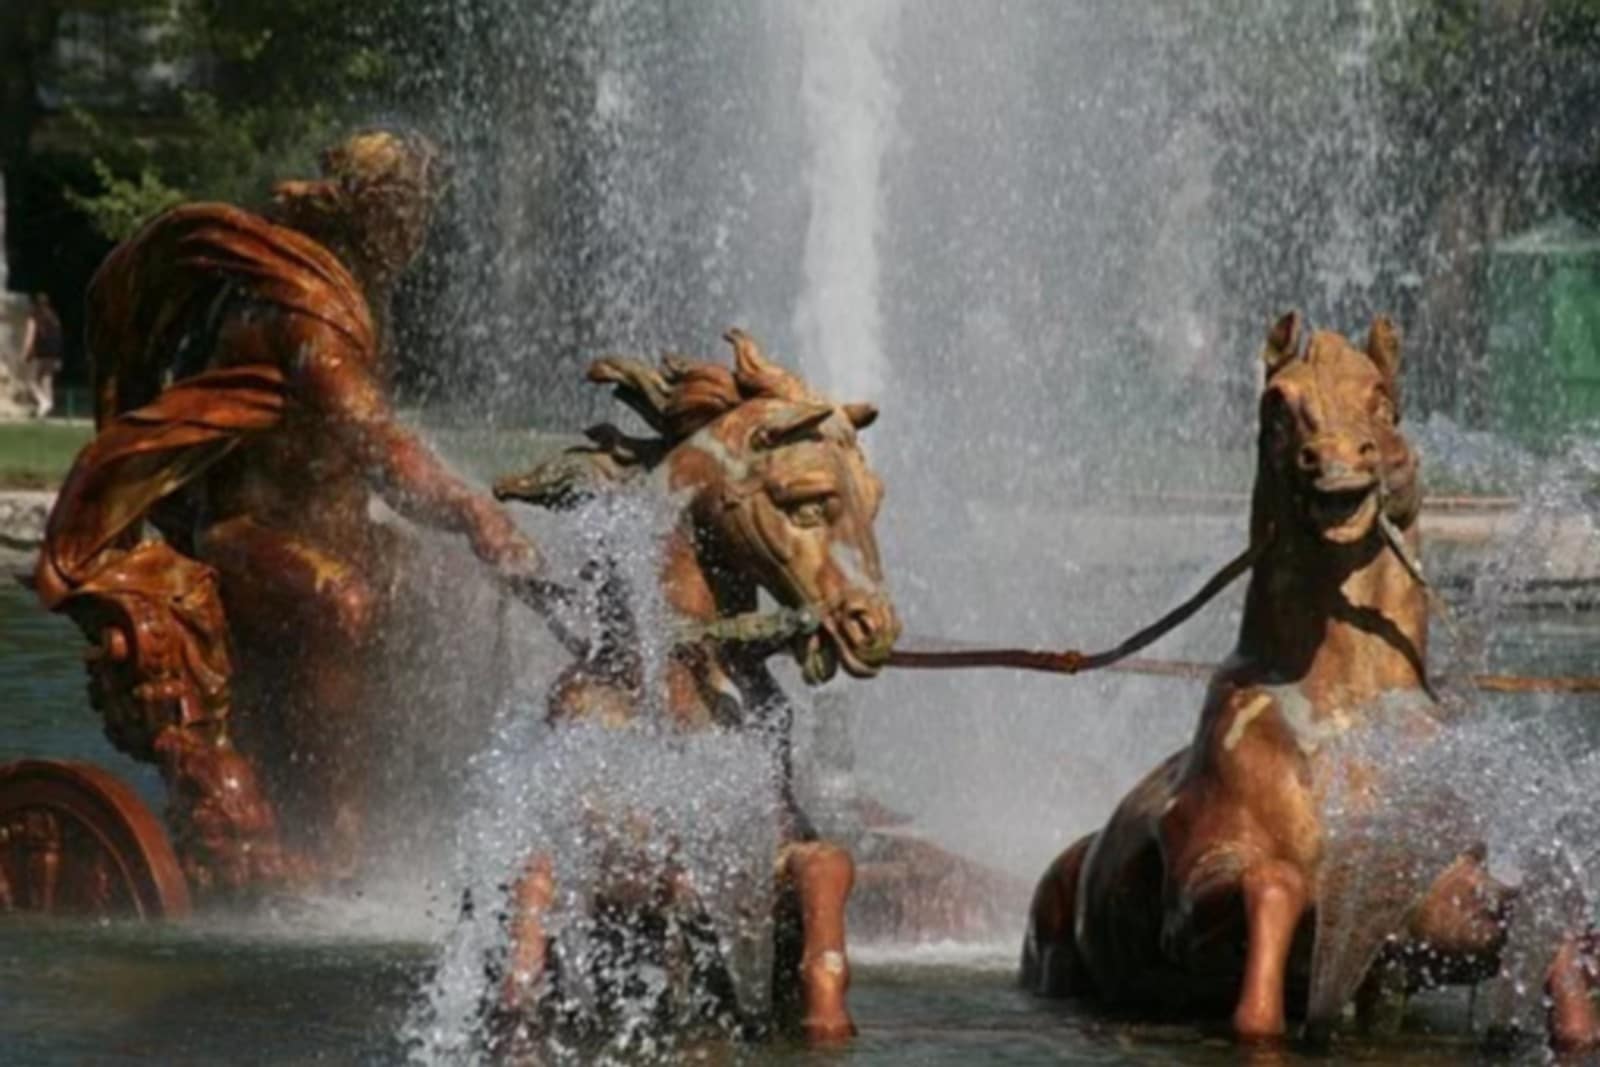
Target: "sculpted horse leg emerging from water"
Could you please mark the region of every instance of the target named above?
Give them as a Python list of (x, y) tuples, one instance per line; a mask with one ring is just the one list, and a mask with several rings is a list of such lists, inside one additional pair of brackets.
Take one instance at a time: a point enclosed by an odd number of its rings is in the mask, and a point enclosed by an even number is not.
[[(1416, 558), (1420, 496), (1416, 456), (1397, 425), (1398, 340), (1387, 319), (1375, 320), (1365, 352), (1333, 333), (1317, 332), (1301, 356), (1299, 318), (1288, 314), (1268, 334), (1251, 543), (1269, 544), (1252, 571), (1237, 648), (1211, 681), (1192, 743), (1153, 770), (1119, 805), (1104, 828), (1075, 843), (1048, 868), (1035, 893), (1022, 960), (1023, 983), (1044, 995), (1092, 995), (1108, 1003), (1190, 1011), (1226, 1011), (1240, 1037), (1261, 1038), (1284, 1034), (1286, 991), (1306, 980), (1324, 854), (1323, 803), (1332, 780), (1377, 780), (1329, 742), (1390, 716), (1402, 735), (1425, 739), (1440, 727), (1425, 675), (1427, 595), (1399, 551)], [(1481, 851), (1467, 850), (1429, 892), (1401, 935), (1430, 948), (1436, 961), (1495, 958), (1509, 895), (1483, 871)], [(1597, 1036), (1580, 954), (1570, 946), (1550, 977), (1555, 1042), (1586, 1045)], [(1364, 803), (1382, 803), (1381, 786), (1368, 790)]]
[[(629, 439), (608, 426), (590, 431), (595, 447), (574, 450), (526, 476), (503, 479), (496, 494), (552, 507), (638, 480), (683, 505), (665, 545), (660, 575), (665, 602), (687, 622), (703, 625), (756, 610), (759, 589), (789, 610), (809, 612), (818, 626), (788, 642), (808, 684), (826, 682), (841, 664), (854, 677), (873, 677), (884, 663), (900, 627), (882, 578), (873, 525), (884, 489), (860, 450), (856, 435), (877, 417), (870, 404), (834, 404), (762, 356), (748, 336), (732, 330), (735, 368), (669, 358), (659, 370), (634, 360), (602, 359), (591, 368), (590, 379), (615, 385), (617, 396), (639, 412), (660, 436), (651, 440)], [(781, 961), (775, 978), (780, 1001), (796, 992), (802, 1029), (812, 1040), (832, 1040), (855, 1032), (844, 998), (849, 984), (844, 912), (854, 877), (853, 859), (842, 847), (816, 839), (792, 795), (789, 736), (793, 711), (763, 662), (775, 647), (703, 640), (678, 645), (666, 670), (662, 706), (682, 729), (754, 730), (771, 739), (787, 826), (776, 868), (783, 914), (798, 924), (798, 958)], [(625, 603), (607, 607), (608, 631), (558, 683), (552, 695), (552, 718), (627, 720), (645, 699)], [(560, 874), (547, 854), (532, 857), (513, 895), (512, 948), (502, 995), (503, 1006), (522, 1012), (536, 997), (546, 970), (546, 918)], [(693, 895), (693, 887), (676, 884), (661, 888), (660, 899), (677, 902)]]

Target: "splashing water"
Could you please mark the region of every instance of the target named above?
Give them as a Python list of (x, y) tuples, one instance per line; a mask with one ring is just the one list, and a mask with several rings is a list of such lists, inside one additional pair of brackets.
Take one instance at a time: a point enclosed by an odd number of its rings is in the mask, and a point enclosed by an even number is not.
[[(410, 1025), (416, 1063), (475, 1063), (491, 1041), (485, 1002), (496, 993), (491, 976), (507, 951), (504, 906), (506, 891), (535, 851), (551, 856), (558, 893), (547, 923), (560, 976), (548, 1011), (578, 1028), (604, 1026), (604, 1051), (664, 1052), (667, 1031), (681, 1034), (698, 1022), (733, 1032), (746, 1017), (760, 1018), (770, 1004), (773, 863), (778, 844), (778, 803), (769, 754), (753, 739), (718, 735), (671, 736), (655, 725), (621, 728), (579, 725), (506, 731), (480, 767), (485, 812), (502, 813), (472, 830), (463, 850), (462, 875), (471, 905), (444, 947), (437, 971)], [(598, 898), (631, 894), (653, 900), (655, 885), (684, 881), (693, 888), (696, 910), (670, 913), (666, 932), (638, 932), (609, 923), (595, 910)], [(707, 922), (717, 957), (711, 965), (725, 968), (737, 998), (733, 1006), (716, 1002), (672, 971), (676, 940), (688, 938), (697, 922)], [(577, 1055), (568, 1025), (541, 1036), (547, 1052)]]
[[(1600, 822), (1592, 800), (1600, 783), (1600, 737), (1559, 698), (1544, 696), (1499, 702), (1450, 683), (1486, 667), (1514, 627), (1520, 598), (1562, 596), (1562, 584), (1551, 572), (1571, 574), (1600, 550), (1592, 503), (1600, 456), (1592, 442), (1577, 440), (1554, 460), (1533, 458), (1490, 440), (1457, 456), (1462, 463), (1515, 468), (1528, 491), (1497, 551), (1463, 592), (1457, 641), (1435, 658), (1445, 664), (1444, 727), (1425, 739), (1391, 708), (1373, 708), (1374, 726), (1345, 736), (1332, 760), (1341, 770), (1330, 783), (1325, 806), (1325, 853), (1308, 1017), (1322, 1023), (1334, 1021), (1389, 938), (1402, 938), (1409, 918), (1439, 874), (1467, 848), (1485, 844), (1490, 875), (1516, 888), (1497, 971), (1484, 988), (1476, 1023), (1491, 1031), (1542, 1033), (1545, 977), (1563, 940), (1586, 933), (1600, 906)], [(1424, 431), (1424, 439), (1463, 440), (1454, 426), (1437, 422)]]
[[(602, 1052), (656, 1055), (697, 1024), (730, 1033), (767, 1015), (772, 1003), (774, 871), (779, 842), (780, 795), (773, 752), (763, 736), (678, 732), (664, 719), (658, 699), (673, 627), (658, 587), (659, 543), (672, 518), (658, 496), (645, 491), (620, 491), (599, 497), (561, 522), (550, 567), (585, 592), (566, 607), (559, 625), (595, 644), (601, 627), (617, 625), (605, 597), (620, 591), (636, 624), (643, 661), (644, 695), (637, 719), (624, 726), (547, 722), (542, 704), (514, 697), (501, 709), (488, 744), (473, 758), (455, 869), (465, 903), (407, 1028), (414, 1061), (424, 1063), (473, 1063), (506, 1038), (492, 1008), (508, 948), (507, 895), (534, 854), (550, 857), (557, 895), (545, 923), (555, 962), (544, 988), (539, 1020), (510, 1021), (513, 1040), (530, 1040), (555, 1058), (596, 1055), (596, 1048), (572, 1043), (576, 1034), (603, 1031)], [(665, 929), (637, 921), (641, 913), (654, 911), (669, 888), (682, 893), (664, 911)], [(720, 996), (715, 981), (722, 981), (732, 996)], [(561, 1024), (534, 1032), (545, 1019)]]
[(803, 364), (819, 371), (820, 385), (834, 395), (876, 400), (885, 389), (887, 370), (881, 344), (878, 244), (882, 228), (883, 167), (886, 142), (891, 130), (895, 91), (884, 69), (884, 53), (899, 15), (899, 0), (828, 0), (803, 6), (798, 13), (803, 40), (801, 90), (812, 153), (808, 177), (812, 210), (804, 251), (805, 286), (798, 303), (795, 328)]

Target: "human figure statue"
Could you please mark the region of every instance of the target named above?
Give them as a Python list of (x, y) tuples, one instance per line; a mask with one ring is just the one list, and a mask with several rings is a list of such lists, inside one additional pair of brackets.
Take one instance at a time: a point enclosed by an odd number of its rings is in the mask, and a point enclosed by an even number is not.
[[(507, 580), (528, 578), (538, 568), (535, 549), (493, 499), (462, 482), (394, 413), (387, 393), (385, 327), (391, 287), (419, 252), (444, 181), (437, 150), (420, 136), (377, 130), (356, 134), (322, 154), (320, 178), (280, 183), (265, 214), (213, 202), (182, 205), (164, 213), (111, 253), (88, 288), (86, 340), (93, 366), (98, 435), (76, 460), (50, 520), (35, 582), (45, 605), (71, 614), (93, 643), (90, 686), (116, 745), (161, 767), (171, 794), (169, 817), (185, 872), (197, 888), (222, 891), (354, 870), (361, 831), (373, 671), (407, 538), (369, 513), (374, 496), (414, 523), (465, 536), (476, 555)], [(162, 540), (142, 539), (147, 522)]]
[(29, 313), (24, 330), (22, 346), (22, 362), (26, 384), (35, 399), (35, 416), (41, 418), (48, 416), (54, 408), (54, 378), (61, 368), (64, 346), (62, 325), (47, 293), (41, 291), (31, 295)]

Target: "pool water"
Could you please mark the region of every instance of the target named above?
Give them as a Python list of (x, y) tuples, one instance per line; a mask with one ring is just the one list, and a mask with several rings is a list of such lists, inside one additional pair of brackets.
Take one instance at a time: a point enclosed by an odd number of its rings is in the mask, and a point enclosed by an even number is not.
[[(0, 1061), (9, 1064), (386, 1064), (404, 1061), (401, 1025), (429, 956), (427, 944), (306, 935), (281, 918), (226, 924), (203, 920), (179, 926), (6, 923), (0, 929)], [(1338, 1044), (1330, 1051), (1238, 1048), (1217, 1032), (1181, 1026), (1136, 1026), (1101, 1021), (1072, 1007), (1038, 1000), (1016, 990), (1008, 952), (951, 949), (882, 955), (868, 952), (858, 969), (851, 1000), (862, 1035), (842, 1052), (815, 1052), (784, 1042), (757, 1046), (697, 1045), (678, 1052), (699, 1061), (803, 1064), (1148, 1063), (1193, 1064), (1326, 1062), (1327, 1058), (1418, 1065), (1460, 1063), (1474, 1053), (1460, 1038), (1430, 1037), (1420, 1029), (1393, 1045)]]
[[(0, 1064), (389, 1064), (407, 1059), (401, 1033), (447, 920), (399, 913), (393, 902), (346, 900), (287, 903), (247, 917), (205, 917), (173, 925), (16, 920), (0, 921)], [(1463, 997), (1449, 996), (1415, 1006), (1402, 1037), (1374, 1044), (1343, 1038), (1332, 1048), (1237, 1048), (1217, 1028), (1135, 1025), (1104, 1019), (1077, 1005), (1040, 1001), (1015, 988), (1015, 942), (979, 946), (862, 948), (857, 952), (851, 1001), (862, 1035), (845, 1049), (823, 1053), (784, 1043), (740, 1047), (721, 1043), (679, 1049), (676, 1056), (697, 1061), (816, 1064), (1129, 1063), (1202, 1064), (1348, 1062), (1451, 1064), (1481, 1057), (1467, 1035)], [(134, 781), (158, 805), (159, 785), (153, 773), (109, 748), (84, 697), (78, 636), (69, 623), (41, 612), (26, 592), (7, 583), (0, 590), (0, 760), (41, 754), (93, 760)], [(1552, 669), (1578, 663), (1593, 634), (1568, 625), (1530, 626), (1525, 641), (1553, 655)]]

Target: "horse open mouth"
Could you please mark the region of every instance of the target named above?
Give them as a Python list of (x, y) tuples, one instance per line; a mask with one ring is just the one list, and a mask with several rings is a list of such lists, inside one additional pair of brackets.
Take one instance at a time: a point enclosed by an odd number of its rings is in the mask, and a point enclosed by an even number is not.
[(1353, 484), (1326, 485), (1308, 487), (1306, 509), (1309, 519), (1325, 540), (1337, 543), (1352, 543), (1367, 535), (1373, 527), (1377, 516), (1378, 500), (1376, 480), (1363, 480)]

